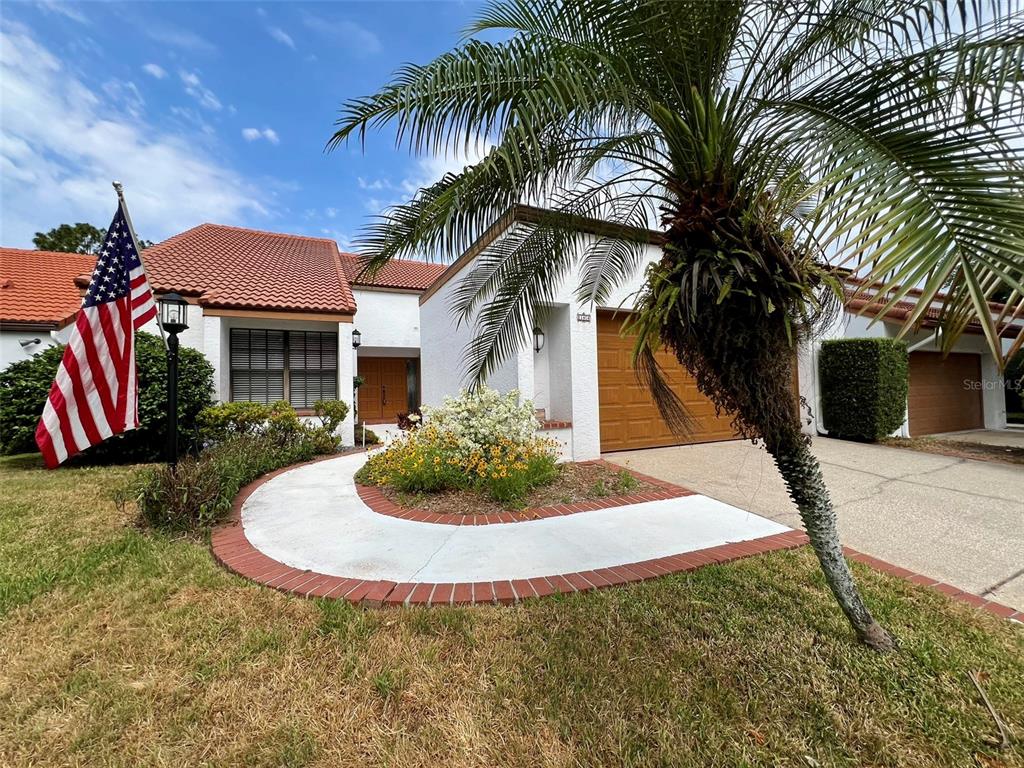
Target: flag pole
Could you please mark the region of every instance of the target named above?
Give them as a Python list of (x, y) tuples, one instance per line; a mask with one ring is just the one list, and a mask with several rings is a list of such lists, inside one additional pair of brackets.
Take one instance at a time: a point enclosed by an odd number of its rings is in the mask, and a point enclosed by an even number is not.
[[(123, 184), (116, 180), (111, 183), (117, 194), (119, 200), (119, 204), (125, 218), (133, 244), (144, 272), (146, 271), (141, 248), (133, 226), (126, 202), (123, 191)], [(161, 337), (166, 350), (169, 348), (161, 317), (159, 304), (157, 307), (156, 318)]]

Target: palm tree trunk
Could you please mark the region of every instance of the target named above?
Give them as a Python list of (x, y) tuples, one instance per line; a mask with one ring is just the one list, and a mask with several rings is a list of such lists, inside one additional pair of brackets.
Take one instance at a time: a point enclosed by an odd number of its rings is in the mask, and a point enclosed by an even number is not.
[(791, 497), (798, 509), (812, 547), (817, 556), (828, 586), (862, 642), (874, 649), (883, 652), (893, 650), (896, 645), (894, 638), (874, 619), (860, 596), (848, 563), (845, 559), (839, 539), (836, 515), (817, 460), (810, 450), (808, 442), (803, 435), (790, 435), (786, 439), (773, 441), (765, 446), (774, 459)]

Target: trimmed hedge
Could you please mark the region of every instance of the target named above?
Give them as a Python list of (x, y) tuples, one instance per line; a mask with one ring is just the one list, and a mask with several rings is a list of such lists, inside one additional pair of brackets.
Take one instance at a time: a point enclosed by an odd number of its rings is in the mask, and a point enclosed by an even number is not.
[(885, 338), (830, 340), (822, 344), (819, 359), (824, 427), (835, 437), (873, 441), (888, 435), (900, 427), (904, 420), (908, 393), (908, 356), (906, 342)]
[[(145, 462), (162, 459), (166, 451), (167, 394), (166, 389), (166, 353), (162, 342), (157, 336), (139, 332), (136, 337), (136, 358), (139, 388), (139, 405), (140, 427), (109, 439), (87, 450), (73, 460), (77, 462)], [(0, 373), (0, 451), (9, 454), (38, 451), (33, 436), (63, 354), (64, 346), (54, 346), (28, 359), (15, 363)], [(199, 351), (181, 346), (179, 355), (178, 420), (182, 447), (186, 449), (195, 438), (196, 419), (200, 411), (212, 404), (213, 367)]]

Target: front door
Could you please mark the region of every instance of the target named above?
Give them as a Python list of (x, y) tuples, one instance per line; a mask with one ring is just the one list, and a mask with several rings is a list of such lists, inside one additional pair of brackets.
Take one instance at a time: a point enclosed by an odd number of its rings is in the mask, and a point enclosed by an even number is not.
[(397, 414), (408, 410), (407, 365), (405, 358), (366, 358), (360, 357), (358, 361), (358, 373), (365, 380), (358, 391), (359, 417), (362, 421), (369, 423), (388, 423), (397, 421)]

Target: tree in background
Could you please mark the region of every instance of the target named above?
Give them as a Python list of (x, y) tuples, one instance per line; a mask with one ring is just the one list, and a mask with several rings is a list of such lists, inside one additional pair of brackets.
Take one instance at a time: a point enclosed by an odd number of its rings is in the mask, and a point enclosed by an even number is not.
[[(833, 594), (862, 641), (883, 651), (895, 643), (862, 601), (839, 542), (835, 512), (791, 393), (792, 358), (797, 342), (838, 308), (842, 290), (831, 266), (850, 265), (894, 303), (918, 286), (924, 292), (906, 322), (911, 328), (946, 284), (941, 343), (947, 352), (969, 321), (980, 321), (993, 352), (1000, 357), (999, 319), (990, 315), (987, 299), (1006, 286), (1008, 312), (1024, 311), (1024, 154), (1019, 140), (1024, 122), (1024, 17), (1016, 0), (566, 0), (500, 0), (484, 8), (467, 34), (486, 34), (497, 42), (471, 38), (424, 66), (406, 65), (376, 94), (346, 103), (329, 148), (392, 124), (400, 144), (420, 153), (445, 154), (493, 143), (485, 157), (390, 209), (368, 228), (360, 243), (371, 273), (392, 258), (420, 253), (450, 262), (515, 203), (539, 202), (551, 209), (535, 226), (517, 228), (481, 253), (455, 295), (457, 313), (476, 322), (466, 361), (479, 381), (526, 342), (533, 322), (575, 263), (581, 264), (580, 301), (599, 303), (638, 268), (647, 228), (657, 221), (664, 236), (663, 259), (649, 267), (631, 324), (639, 338), (633, 359), (671, 426), (682, 430), (688, 416), (655, 363), (654, 349), (667, 345), (742, 436), (762, 439), (790, 491)], [(610, 235), (592, 239), (573, 225), (581, 217), (603, 219), (620, 226)]]
[[(62, 224), (46, 232), (37, 232), (33, 238), (33, 243), (38, 250), (74, 253), (91, 254), (97, 253), (106, 236), (106, 229), (96, 227), (90, 224), (81, 222), (74, 224)], [(142, 248), (150, 247), (153, 243), (140, 238), (138, 245)]]

